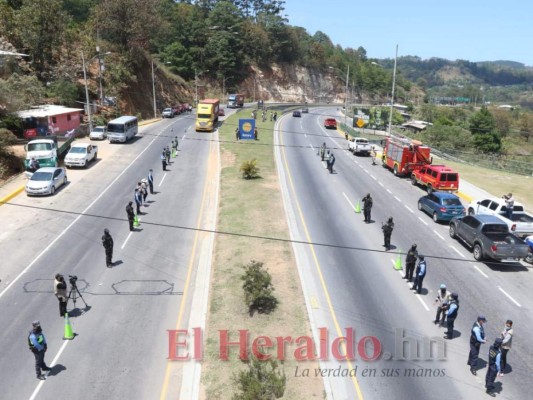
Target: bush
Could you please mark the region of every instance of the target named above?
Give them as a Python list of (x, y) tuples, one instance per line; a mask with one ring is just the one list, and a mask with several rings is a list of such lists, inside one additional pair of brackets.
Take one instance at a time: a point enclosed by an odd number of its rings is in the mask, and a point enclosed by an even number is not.
[(259, 169), (257, 166), (257, 160), (255, 159), (251, 159), (253, 160), (246, 161), (242, 163), (240, 168), (240, 172), (242, 172), (244, 180), (245, 179), (253, 179), (258, 177)]
[(261, 361), (252, 356), (248, 371), (241, 371), (238, 375), (233, 378), (234, 382), (237, 387), (239, 392), (233, 395), (233, 400), (271, 400), (282, 397), (284, 393), (286, 385), (286, 377), (284, 373), (277, 370), (277, 362), (273, 360)]
[(250, 316), (253, 316), (254, 312), (269, 314), (271, 312), (277, 307), (278, 301), (273, 294), (274, 289), (271, 276), (268, 271), (263, 268), (263, 263), (252, 260), (249, 264), (244, 266), (245, 271), (241, 278), (244, 281), (243, 286), (245, 297), (245, 303), (248, 308)]

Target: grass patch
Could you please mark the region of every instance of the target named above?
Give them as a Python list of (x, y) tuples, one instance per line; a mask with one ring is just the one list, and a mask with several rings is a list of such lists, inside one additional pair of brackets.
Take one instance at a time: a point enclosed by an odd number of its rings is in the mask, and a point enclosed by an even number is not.
[[(260, 335), (271, 336), (290, 336), (294, 338), (311, 333), (295, 261), (290, 244), (285, 242), (218, 235), (215, 240), (215, 249), (206, 337), (206, 349), (202, 375), (202, 385), (203, 399), (231, 399), (235, 391), (232, 376), (248, 369), (248, 365), (238, 359), (238, 349), (232, 346), (228, 362), (219, 360), (219, 330), (229, 330), (230, 341), (238, 341), (238, 330), (249, 330), (250, 342)], [(250, 110), (243, 110), (227, 119), (219, 130), (221, 145), (221, 174), (218, 225), (217, 230), (288, 239), (288, 230), (280, 191), (273, 150), (273, 121), (262, 122), (259, 113), (257, 122), (259, 141), (235, 141), (235, 130), (239, 118), (250, 118)], [(280, 302), (272, 314), (256, 314), (251, 318), (245, 305), (241, 278), (243, 271), (242, 265), (248, 264), (252, 260), (261, 261), (271, 274), (276, 297)], [(294, 378), (296, 362), (293, 358), (294, 346), (286, 345), (287, 360), (280, 364), (287, 377), (284, 399), (323, 399), (323, 382), (321, 378)], [(239, 169), (243, 161), (256, 159), (261, 172), (258, 179), (243, 179)], [(317, 363), (307, 362), (305, 368), (317, 368)], [(275, 355), (275, 349), (270, 349), (270, 353)]]

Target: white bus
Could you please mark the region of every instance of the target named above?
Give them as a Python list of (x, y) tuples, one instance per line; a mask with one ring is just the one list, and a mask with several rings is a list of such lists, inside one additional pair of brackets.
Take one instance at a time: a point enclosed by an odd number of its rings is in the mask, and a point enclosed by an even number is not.
[(107, 126), (107, 136), (110, 142), (119, 142), (124, 143), (133, 138), (138, 132), (138, 119), (134, 116), (123, 116), (109, 122)]

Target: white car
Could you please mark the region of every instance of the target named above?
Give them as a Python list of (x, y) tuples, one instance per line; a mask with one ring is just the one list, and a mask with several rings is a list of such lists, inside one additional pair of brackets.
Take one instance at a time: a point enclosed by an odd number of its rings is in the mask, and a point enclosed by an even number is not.
[(103, 126), (95, 126), (91, 132), (90, 131), (89, 138), (92, 140), (98, 139), (99, 140), (103, 140), (107, 138), (107, 127)]
[(66, 185), (67, 181), (66, 171), (62, 168), (49, 167), (45, 167), (37, 170), (27, 182), (25, 189), (28, 196), (35, 195), (46, 195), (50, 194), (53, 195), (57, 189), (63, 185)]
[(174, 112), (172, 108), (165, 108), (162, 113), (162, 117), (165, 118), (173, 118), (174, 116)]

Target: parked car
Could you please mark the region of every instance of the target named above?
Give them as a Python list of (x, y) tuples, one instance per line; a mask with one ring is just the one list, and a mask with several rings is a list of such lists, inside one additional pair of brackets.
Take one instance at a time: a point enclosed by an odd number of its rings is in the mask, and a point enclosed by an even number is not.
[(427, 192), (430, 193), (437, 190), (442, 191), (457, 192), (459, 187), (459, 174), (452, 169), (444, 165), (426, 165), (419, 169), (415, 169), (412, 173), (411, 178), (412, 185), (420, 185), (427, 188)]
[(51, 194), (52, 196), (59, 187), (67, 183), (66, 171), (62, 168), (50, 167), (45, 167), (37, 170), (31, 177), (26, 184), (25, 189), (28, 196), (35, 195), (46, 195)]
[(308, 107), (304, 107), (301, 109), (301, 113), (309, 113), (309, 111)]
[(162, 113), (162, 118), (173, 118), (174, 116), (174, 112), (172, 108), (165, 108)]
[(182, 110), (181, 105), (178, 104), (178, 105), (173, 106), (172, 108), (174, 115), (175, 116), (181, 114)]
[(432, 216), (434, 222), (445, 221), (450, 221), (453, 217), (463, 216), (465, 213), (465, 208), (462, 204), (458, 196), (454, 194), (443, 192), (434, 192), (420, 198), (418, 202), (418, 209), (427, 213)]
[(221, 108), (220, 107), (218, 114), (220, 116), (225, 116), (225, 110)]
[(324, 122), (324, 127), (328, 129), (337, 129), (337, 123), (335, 119), (333, 118), (326, 118)]
[(490, 215), (477, 215), (473, 216), (456, 217), (451, 220), (449, 228), (449, 237), (461, 239), (465, 244), (473, 249), (473, 255), (476, 260), (480, 261), (487, 258), (499, 261), (517, 261), (528, 256), (528, 245), (518, 237), (509, 232), (507, 224), (497, 217)]
[(64, 162), (66, 167), (68, 168), (76, 166), (86, 168), (89, 162), (97, 160), (98, 147), (89, 143), (81, 143), (75, 142), (71, 147), (65, 158)]
[(90, 140), (100, 139), (98, 140), (103, 140), (107, 138), (107, 127), (105, 126), (97, 126), (92, 129), (92, 130), (89, 135)]
[(506, 205), (504, 200), (499, 198), (490, 198), (488, 199), (474, 200), (468, 205), (467, 209), (469, 215), (483, 214), (494, 215), (503, 220), (508, 226), (511, 232), (521, 237), (525, 237), (533, 234), (533, 215), (526, 213), (522, 204), (515, 201), (514, 204), (511, 219), (508, 219), (506, 215), (507, 210)]
[(301, 117), (301, 112), (299, 111), (293, 111), (293, 112), (292, 116), (295, 117)]
[(349, 143), (349, 151), (351, 151), (354, 155), (359, 154), (365, 155), (369, 156), (371, 151), (371, 146), (369, 142), (366, 138), (357, 137), (352, 139)]

